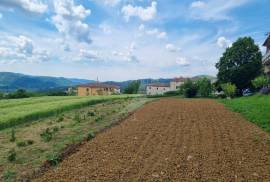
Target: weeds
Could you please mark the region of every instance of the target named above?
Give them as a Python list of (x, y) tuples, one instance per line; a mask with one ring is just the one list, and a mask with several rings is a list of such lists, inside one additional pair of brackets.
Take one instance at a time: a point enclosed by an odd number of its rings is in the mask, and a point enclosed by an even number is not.
[(94, 132), (90, 131), (87, 136), (87, 141), (88, 141), (94, 138), (95, 136)]
[(76, 113), (74, 117), (74, 120), (78, 123), (82, 122), (81, 121), (81, 118), (79, 114), (80, 113)]
[(60, 159), (59, 155), (58, 155), (54, 153), (55, 154), (52, 154), (48, 156), (47, 157), (47, 161), (53, 166), (54, 166), (58, 165), (61, 159)]
[(27, 146), (27, 143), (24, 141), (19, 141), (19, 143), (18, 141), (16, 145), (19, 147), (23, 147)]
[(2, 178), (6, 181), (10, 181), (16, 177), (16, 172), (15, 172), (8, 170), (4, 172), (2, 177), (4, 177)]
[(55, 121), (59, 123), (60, 122), (64, 121), (64, 116), (62, 115)]
[(15, 130), (13, 128), (11, 131), (11, 135), (10, 142), (15, 142), (16, 141)]
[(16, 159), (17, 154), (16, 153), (15, 149), (11, 149), (8, 153), (8, 157), (7, 158), (9, 162), (14, 162)]
[(95, 112), (91, 111), (88, 111), (87, 115), (89, 116), (93, 116), (92, 117), (96, 115)]

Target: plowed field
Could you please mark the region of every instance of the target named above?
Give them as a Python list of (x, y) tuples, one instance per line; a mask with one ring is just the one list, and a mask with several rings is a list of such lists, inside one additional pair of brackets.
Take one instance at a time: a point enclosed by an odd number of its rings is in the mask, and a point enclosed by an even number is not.
[(163, 181), (167, 182), (176, 181), (222, 181), (226, 182), (233, 181), (270, 181), (270, 135), (244, 119), (238, 114), (225, 109), (223, 105), (211, 100), (191, 100), (169, 99), (161, 99), (161, 100), (149, 103), (118, 125), (98, 135), (91, 141), (82, 146), (79, 151), (65, 159), (57, 168), (51, 169), (39, 178), (33, 181), (101, 181), (124, 182), (135, 181)]

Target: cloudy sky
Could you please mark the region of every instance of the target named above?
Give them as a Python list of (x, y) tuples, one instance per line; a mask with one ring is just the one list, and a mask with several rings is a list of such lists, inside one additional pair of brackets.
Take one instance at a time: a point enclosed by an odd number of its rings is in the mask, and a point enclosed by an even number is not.
[(0, 0), (0, 71), (7, 71), (38, 75), (60, 76), (93, 79), (98, 76), (100, 80), (123, 80), (143, 78), (153, 78), (197, 75), (202, 74), (216, 75), (215, 64), (225, 49), (240, 36), (250, 36), (254, 38), (257, 44), (261, 46), (265, 37), (265, 33), (270, 31), (270, 17), (269, 10), (270, 0), (140, 0)]

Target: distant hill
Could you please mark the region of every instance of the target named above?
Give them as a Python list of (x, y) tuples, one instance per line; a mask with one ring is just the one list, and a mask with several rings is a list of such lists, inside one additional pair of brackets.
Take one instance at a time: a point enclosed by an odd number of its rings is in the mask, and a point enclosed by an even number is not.
[(0, 72), (0, 91), (5, 92), (11, 92), (18, 89), (24, 89), (28, 91), (43, 91), (54, 90), (60, 88), (66, 88), (66, 87), (89, 83), (93, 82), (95, 81), (83, 79), (73, 79), (61, 77), (38, 76), (33, 76), (16, 73), (6, 72)]
[[(18, 89), (24, 89), (28, 91), (38, 92), (39, 91), (47, 91), (64, 90), (68, 87), (75, 86), (82, 84), (92, 83), (96, 81), (91, 80), (71, 78), (58, 77), (40, 76), (33, 76), (16, 73), (6, 72), (0, 72), (0, 91), (3, 92), (10, 92), (14, 91)], [(145, 79), (139, 79), (140, 83), (141, 81), (141, 86), (140, 91), (144, 91), (147, 84), (156, 83), (169, 83), (173, 79), (171, 78), (166, 78), (154, 79), (149, 78)], [(103, 83), (119, 86), (122, 90), (131, 82), (135, 80), (129, 80), (127, 81), (118, 82), (114, 81), (109, 81)], [(199, 75), (194, 77), (190, 79), (196, 80), (200, 78), (206, 77), (212, 81), (214, 81), (217, 79), (215, 77), (207, 75)]]

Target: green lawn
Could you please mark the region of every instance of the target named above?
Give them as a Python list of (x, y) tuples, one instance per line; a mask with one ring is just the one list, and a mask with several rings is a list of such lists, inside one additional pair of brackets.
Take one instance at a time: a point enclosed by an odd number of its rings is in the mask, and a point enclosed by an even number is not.
[(241, 113), (244, 117), (261, 127), (267, 131), (270, 132), (270, 95), (267, 96), (263, 95), (254, 95), (256, 96), (247, 97), (243, 97), (230, 100), (222, 100), (221, 102), (225, 104), (228, 108), (232, 109), (233, 111)]
[(81, 107), (110, 100), (131, 97), (137, 97), (141, 95), (113, 95), (111, 96), (102, 96), (88, 97), (66, 96), (67, 97), (59, 96), (54, 96), (36, 97), (24, 99), (0, 100), (0, 129), (2, 129), (15, 126), (22, 123), (33, 120), (52, 115), (57, 114), (69, 110)]

